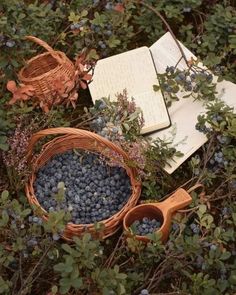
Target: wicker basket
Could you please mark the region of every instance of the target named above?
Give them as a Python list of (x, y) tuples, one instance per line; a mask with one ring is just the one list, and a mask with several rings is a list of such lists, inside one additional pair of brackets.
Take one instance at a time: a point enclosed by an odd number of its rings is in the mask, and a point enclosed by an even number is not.
[[(40, 154), (32, 164), (33, 171), (26, 186), (26, 194), (30, 204), (42, 209), (43, 214), (43, 218), (47, 220), (47, 213), (40, 205), (34, 193), (33, 184), (35, 180), (35, 174), (40, 167), (44, 166), (48, 160), (55, 155), (74, 148), (79, 148), (87, 151), (96, 152), (105, 155), (107, 150), (117, 153), (122, 157), (125, 163), (129, 163), (129, 158), (126, 152), (125, 152), (118, 146), (106, 139), (92, 132), (84, 130), (71, 128), (53, 128), (47, 129), (34, 134), (31, 139), (27, 156), (29, 160), (32, 159), (33, 151), (34, 146), (38, 140), (45, 136), (50, 135), (62, 134), (64, 135), (55, 138), (44, 145)], [(124, 207), (116, 214), (105, 220), (101, 221), (104, 225), (104, 229), (102, 233), (102, 237), (105, 238), (115, 233), (119, 228), (126, 213), (135, 206), (139, 198), (141, 191), (141, 184), (137, 179), (137, 173), (136, 169), (125, 164), (124, 166), (130, 179), (132, 188), (132, 194)], [(84, 231), (85, 225), (77, 225), (72, 223), (68, 223), (62, 237), (70, 241), (73, 236), (80, 236)], [(86, 224), (87, 229), (92, 235), (96, 232), (94, 224)]]
[[(76, 85), (76, 69), (74, 64), (67, 57), (64, 53), (60, 51), (56, 51), (52, 48), (45, 42), (33, 36), (26, 36), (25, 39), (32, 41), (41, 46), (47, 50), (47, 52), (38, 55), (32, 58), (26, 62), (26, 66), (23, 67), (18, 74), (19, 81), (24, 85), (28, 86), (32, 86), (34, 90), (34, 97), (41, 101), (46, 101), (46, 104), (50, 110), (51, 105), (58, 101), (58, 103), (61, 103), (61, 100), (67, 96)], [(56, 92), (56, 88), (55, 81), (61, 81), (61, 83), (65, 85), (66, 82), (70, 84), (70, 87), (63, 89), (63, 97), (58, 97)]]

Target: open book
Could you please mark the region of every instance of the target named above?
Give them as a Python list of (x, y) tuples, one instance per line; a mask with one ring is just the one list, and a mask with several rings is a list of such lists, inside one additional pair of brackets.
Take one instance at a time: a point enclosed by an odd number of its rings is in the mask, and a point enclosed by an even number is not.
[(169, 116), (162, 93), (153, 91), (153, 85), (158, 83), (157, 76), (151, 53), (148, 47), (142, 47), (99, 60), (96, 65), (93, 77), (93, 81), (89, 84), (89, 88), (93, 101), (110, 96), (111, 99), (116, 99), (116, 94), (121, 93), (126, 88), (129, 97), (133, 97), (137, 106), (140, 107), (143, 112), (144, 122), (144, 126), (141, 131), (144, 134), (153, 132), (170, 126), (170, 121)]
[[(166, 129), (151, 135), (153, 139), (158, 138), (164, 139), (171, 138), (171, 132), (173, 128), (176, 128), (176, 135), (173, 142), (174, 145), (182, 141), (182, 143), (177, 146), (177, 150), (183, 153), (183, 157), (177, 158), (170, 162), (170, 166), (163, 167), (170, 174), (176, 170), (183, 162), (207, 141), (207, 137), (202, 133), (196, 130), (195, 126), (198, 121), (197, 118), (199, 114), (204, 114), (206, 110), (201, 101), (195, 101), (191, 98), (181, 98), (187, 93), (179, 93), (179, 101), (173, 103), (169, 110), (170, 117), (172, 122), (172, 127)], [(167, 66), (175, 66), (181, 57), (180, 50), (169, 32), (164, 35), (150, 47), (152, 53), (155, 66), (158, 73), (164, 73)], [(218, 83), (217, 84), (218, 98), (226, 102), (229, 106), (236, 108), (236, 101), (235, 97), (236, 89), (236, 85), (228, 81), (223, 81)], [(192, 58), (196, 59), (196, 57), (185, 47), (179, 42), (188, 60)], [(181, 71), (188, 67), (187, 66), (183, 59), (179, 62), (178, 67)], [(216, 81), (217, 77), (214, 77), (214, 81)]]
[[(134, 96), (136, 102), (142, 109), (144, 113), (144, 118), (147, 122), (144, 131), (168, 127), (169, 121), (161, 91), (154, 93), (151, 90), (154, 84), (158, 84), (156, 76), (156, 72), (161, 73), (165, 72), (167, 66), (175, 66), (178, 62), (178, 68), (183, 71), (187, 66), (183, 59), (179, 62), (181, 55), (180, 51), (170, 33), (166, 33), (149, 48), (143, 47), (104, 59), (98, 62), (95, 72), (94, 81), (89, 87), (94, 101), (104, 96), (111, 95), (112, 99), (116, 93), (121, 91), (126, 87), (129, 95)], [(198, 115), (204, 114), (206, 110), (201, 101), (195, 101), (191, 98), (181, 98), (187, 93), (178, 93), (179, 101), (173, 103), (169, 110), (172, 126), (163, 130), (152, 133), (150, 137), (154, 138), (168, 139), (172, 137), (173, 129), (175, 129), (175, 136), (173, 140), (173, 146), (177, 145), (177, 150), (181, 151), (184, 156), (173, 159), (167, 166), (163, 167), (169, 175), (173, 172), (190, 156), (207, 141), (207, 137), (195, 128)], [(217, 82), (217, 90), (219, 98), (224, 101), (230, 106), (236, 108), (236, 101), (235, 97), (236, 89), (236, 85), (228, 81)], [(197, 59), (190, 51), (179, 42), (188, 60), (192, 58)], [(111, 72), (111, 77), (107, 74)], [(110, 67), (109, 71), (105, 70)]]

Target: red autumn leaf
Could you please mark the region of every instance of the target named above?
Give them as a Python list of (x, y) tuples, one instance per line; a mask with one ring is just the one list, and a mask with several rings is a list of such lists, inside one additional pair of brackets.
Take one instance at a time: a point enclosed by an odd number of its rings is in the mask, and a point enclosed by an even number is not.
[(26, 94), (28, 96), (33, 96), (34, 94), (35, 89), (34, 88), (33, 86), (29, 85), (20, 84), (21, 87), (20, 90), (22, 94)]
[(81, 72), (85, 71), (84, 70), (84, 65), (80, 63), (79, 65), (78, 63), (78, 67)]
[(15, 81), (11, 81), (13, 80), (9, 81), (8, 80), (7, 86), (6, 86), (8, 90), (9, 91), (13, 93), (17, 90), (17, 87)]
[(74, 87), (75, 85), (74, 81), (70, 80), (68, 80), (65, 84), (66, 91), (67, 93), (71, 91)]
[(115, 5), (114, 10), (121, 13), (124, 13), (125, 8), (124, 8), (123, 4), (119, 3)]
[(32, 86), (28, 85), (20, 84), (20, 87), (17, 87), (15, 82), (13, 81), (9, 81), (7, 84), (7, 88), (11, 93), (12, 91), (13, 96), (11, 100), (9, 102), (10, 105), (14, 104), (15, 102), (19, 100), (23, 100), (24, 101), (29, 99), (34, 93), (34, 89)]
[(90, 74), (85, 74), (82, 79), (88, 81), (90, 81), (92, 79), (92, 75)]
[(82, 89), (86, 89), (87, 88), (87, 84), (85, 82), (81, 81), (79, 81), (80, 85)]
[(41, 101), (40, 104), (40, 106), (45, 113), (48, 113), (49, 111), (49, 109), (47, 105), (43, 103), (45, 102)]

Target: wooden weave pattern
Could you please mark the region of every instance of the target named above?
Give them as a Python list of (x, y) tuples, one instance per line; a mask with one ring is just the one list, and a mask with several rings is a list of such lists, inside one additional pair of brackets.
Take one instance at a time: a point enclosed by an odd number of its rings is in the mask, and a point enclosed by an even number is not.
[[(50, 160), (53, 156), (71, 149), (78, 148), (88, 151), (95, 152), (105, 155), (108, 149), (116, 152), (122, 157), (125, 163), (129, 163), (130, 161), (129, 157), (125, 151), (118, 146), (106, 139), (92, 132), (84, 130), (72, 128), (51, 128), (35, 133), (30, 140), (27, 156), (29, 160), (32, 159), (33, 153), (33, 149), (38, 140), (47, 135), (51, 135), (64, 134), (55, 138), (44, 145), (40, 154), (32, 165), (33, 171), (25, 188), (26, 190), (26, 194), (30, 204), (35, 206), (41, 209), (43, 213), (43, 218), (47, 221), (48, 216), (46, 211), (40, 205), (34, 193), (33, 184), (36, 178), (35, 174), (40, 167), (44, 166), (46, 162)], [(103, 238), (110, 236), (116, 232), (119, 228), (126, 213), (137, 204), (141, 191), (141, 183), (137, 179), (137, 171), (136, 169), (125, 164), (124, 166), (130, 179), (132, 188), (132, 193), (129, 199), (123, 208), (116, 214), (105, 220), (101, 221), (104, 225)], [(67, 240), (71, 240), (73, 236), (79, 236), (85, 231), (85, 225), (77, 225), (72, 223), (68, 223), (62, 237)], [(96, 232), (94, 224), (86, 224), (86, 228), (92, 235)]]
[[(18, 74), (18, 78), (22, 84), (32, 86), (34, 89), (34, 96), (41, 99), (46, 98), (50, 99), (50, 98), (55, 96), (55, 90), (53, 84), (55, 80), (59, 80), (63, 77), (70, 81), (75, 87), (75, 74), (76, 70), (74, 64), (67, 57), (64, 53), (60, 51), (56, 51), (52, 48), (45, 42), (33, 36), (26, 36), (25, 39), (32, 41), (41, 46), (47, 50), (47, 52), (36, 56), (27, 61), (26, 66), (22, 68)], [(67, 90), (71, 92), (71, 88)]]

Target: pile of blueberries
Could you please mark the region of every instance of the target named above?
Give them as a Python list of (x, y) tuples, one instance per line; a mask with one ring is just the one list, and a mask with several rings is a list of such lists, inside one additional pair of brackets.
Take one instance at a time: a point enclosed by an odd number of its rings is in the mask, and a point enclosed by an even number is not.
[(144, 217), (144, 218), (140, 220), (136, 220), (131, 226), (132, 227), (135, 234), (137, 235), (144, 236), (152, 233), (158, 230), (161, 226), (161, 222), (156, 219), (151, 219), (147, 217)]
[[(60, 210), (65, 210), (70, 211), (72, 218), (72, 222), (76, 224), (88, 224), (97, 222), (109, 218), (123, 208), (130, 196), (132, 191), (131, 186), (130, 179), (127, 174), (125, 169), (121, 167), (110, 167), (96, 154), (88, 152), (73, 150), (55, 156), (43, 167), (39, 169), (34, 184), (34, 192), (41, 206), (48, 212)], [(63, 200), (58, 202), (57, 195), (59, 190), (57, 185), (63, 181), (65, 187)]]

